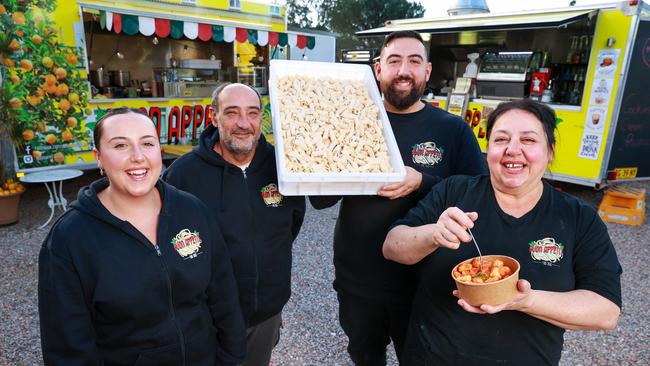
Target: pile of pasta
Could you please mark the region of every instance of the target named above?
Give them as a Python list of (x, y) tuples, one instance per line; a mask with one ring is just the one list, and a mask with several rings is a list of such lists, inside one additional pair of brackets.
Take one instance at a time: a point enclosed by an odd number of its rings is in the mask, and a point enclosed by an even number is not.
[(453, 277), (459, 281), (467, 283), (486, 283), (498, 281), (506, 278), (513, 273), (512, 269), (499, 259), (492, 259), (484, 258), (482, 271), (479, 258), (474, 258), (472, 261), (459, 264), (456, 269), (452, 273)]
[(391, 172), (388, 149), (383, 137), (381, 120), (378, 109), (369, 96), (365, 84), (360, 81), (325, 77), (286, 76), (279, 78), (277, 90), (286, 167), (289, 172), (306, 173), (378, 173)]

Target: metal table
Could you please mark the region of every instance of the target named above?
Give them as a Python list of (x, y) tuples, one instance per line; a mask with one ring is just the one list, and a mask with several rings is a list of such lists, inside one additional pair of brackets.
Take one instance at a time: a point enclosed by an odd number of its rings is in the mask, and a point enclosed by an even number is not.
[[(62, 193), (62, 189), (63, 181), (75, 178), (80, 176), (84, 173), (80, 170), (74, 169), (58, 169), (54, 170), (51, 170), (29, 173), (19, 179), (24, 183), (43, 183), (45, 186), (49, 194), (49, 198), (47, 204), (51, 211), (48, 220), (42, 225), (38, 227), (40, 229), (48, 225), (51, 221), (53, 217), (55, 209), (58, 205), (64, 212), (67, 208), (67, 201)], [(57, 182), (58, 186), (58, 191), (57, 188)]]

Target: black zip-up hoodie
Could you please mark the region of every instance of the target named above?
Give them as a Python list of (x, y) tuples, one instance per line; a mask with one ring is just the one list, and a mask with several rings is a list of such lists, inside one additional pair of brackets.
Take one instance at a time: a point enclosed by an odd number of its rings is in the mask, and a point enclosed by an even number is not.
[(42, 247), (39, 258), (39, 310), (43, 356), (46, 365), (206, 365), (236, 365), (245, 357), (246, 336), (243, 318), (237, 302), (238, 294), (229, 255), (221, 233), (211, 220), (207, 208), (196, 198), (161, 181), (156, 186), (161, 196), (162, 204), (158, 222), (157, 241), (154, 245), (131, 224), (112, 215), (99, 201), (97, 194), (108, 186), (108, 181), (103, 178), (80, 190), (78, 198), (52, 228)]
[(213, 148), (219, 138), (218, 129), (211, 124), (201, 133), (199, 146), (178, 159), (163, 173), (163, 180), (198, 197), (215, 213), (230, 252), (239, 289), (240, 303), (248, 326), (256, 325), (280, 312), (290, 297), (290, 292), (292, 244), (299, 232), (305, 213), (305, 197), (283, 197), (278, 190), (274, 148), (261, 136), (249, 167), (244, 170), (225, 161)]

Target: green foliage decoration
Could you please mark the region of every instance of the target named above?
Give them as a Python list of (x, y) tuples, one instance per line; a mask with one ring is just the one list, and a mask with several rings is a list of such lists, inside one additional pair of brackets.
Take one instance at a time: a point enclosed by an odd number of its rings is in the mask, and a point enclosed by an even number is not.
[[(82, 51), (74, 47), (68, 47), (60, 44), (58, 31), (48, 15), (56, 8), (56, 0), (5, 0), (0, 8), (0, 74), (2, 78), (0, 124), (0, 128), (9, 133), (19, 155), (31, 154), (33, 161), (28, 168), (63, 164), (66, 155), (82, 150), (86, 150), (90, 143), (90, 132), (86, 129), (85, 122), (86, 109), (88, 104), (88, 88), (82, 61)], [(24, 163), (19, 158), (19, 164)]]

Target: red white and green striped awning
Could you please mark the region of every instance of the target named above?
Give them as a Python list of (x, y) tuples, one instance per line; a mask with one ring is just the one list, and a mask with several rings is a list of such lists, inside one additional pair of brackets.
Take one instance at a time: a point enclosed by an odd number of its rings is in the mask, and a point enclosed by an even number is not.
[[(170, 13), (168, 18), (163, 16), (150, 16), (129, 14), (98, 9), (94, 9), (99, 11), (99, 20), (101, 28), (119, 34), (134, 35), (138, 33), (147, 36), (156, 36), (162, 38), (170, 37), (174, 39), (186, 38), (193, 40), (198, 38), (203, 41), (230, 42), (236, 41), (240, 43), (248, 42), (254, 45), (267, 46), (287, 46), (300, 49), (314, 49), (316, 41), (314, 36), (290, 32), (276, 32), (263, 29), (258, 29), (227, 21), (222, 24), (215, 24), (206, 22), (170, 19), (172, 15)], [(269, 28), (265, 26), (257, 26), (261, 28)], [(215, 19), (209, 19), (212, 23)]]

